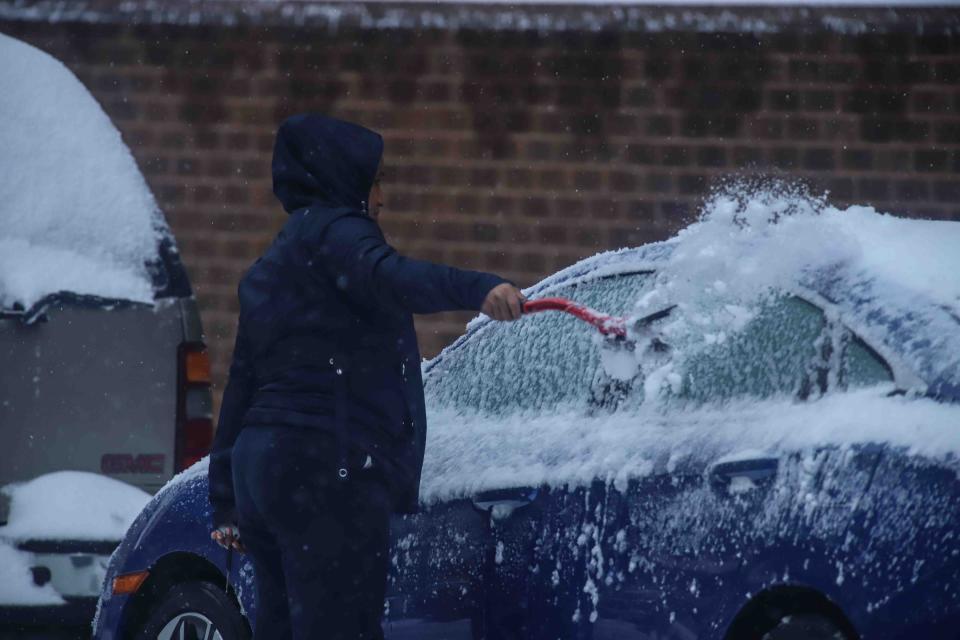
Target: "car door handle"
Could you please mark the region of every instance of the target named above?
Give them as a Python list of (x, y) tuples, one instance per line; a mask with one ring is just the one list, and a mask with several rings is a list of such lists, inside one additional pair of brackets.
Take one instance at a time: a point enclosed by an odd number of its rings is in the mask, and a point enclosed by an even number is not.
[(736, 495), (769, 483), (776, 477), (779, 465), (779, 459), (774, 457), (761, 457), (718, 463), (709, 470), (709, 479), (712, 486), (717, 491), (730, 495)]
[(515, 510), (531, 503), (536, 497), (539, 491), (535, 488), (523, 487), (519, 488), (496, 489), (478, 492), (473, 497), (472, 501), (475, 508), (483, 511), (487, 511), (496, 519), (507, 517)]

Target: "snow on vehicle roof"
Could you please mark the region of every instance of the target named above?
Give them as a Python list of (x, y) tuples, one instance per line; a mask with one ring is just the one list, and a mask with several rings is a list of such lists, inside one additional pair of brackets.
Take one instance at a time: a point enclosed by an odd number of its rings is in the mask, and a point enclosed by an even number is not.
[(114, 125), (79, 80), (60, 61), (29, 45), (0, 33), (0, 123), (0, 228), (0, 307), (11, 308), (16, 302), (27, 308), (46, 295), (62, 291), (143, 302), (153, 301), (153, 291), (146, 262), (156, 259), (158, 242), (167, 227), (137, 165)]
[(142, 490), (126, 483), (94, 473), (75, 471), (59, 471), (40, 476), (29, 481), (5, 486), (3, 490), (11, 499), (8, 523), (0, 528), (0, 538), (12, 541), (41, 540), (79, 540), (114, 541), (122, 539), (127, 529), (152, 496)]
[[(705, 200), (699, 220), (668, 241), (598, 254), (560, 271), (523, 291), (530, 299), (557, 285), (619, 273), (656, 270), (657, 287), (638, 302), (633, 317), (641, 317), (674, 303), (702, 309), (713, 301), (752, 307), (772, 291), (785, 291), (815, 298), (883, 355), (900, 374), (898, 382), (907, 383), (911, 390), (960, 399), (960, 276), (960, 222), (898, 218), (866, 206), (834, 207), (822, 197), (813, 197), (797, 186), (777, 182), (762, 186), (732, 183)], [(738, 318), (722, 313), (706, 319), (712, 324), (698, 327), (703, 335), (734, 329)], [(490, 319), (482, 315), (468, 322), (468, 333), (448, 348), (457, 347)]]

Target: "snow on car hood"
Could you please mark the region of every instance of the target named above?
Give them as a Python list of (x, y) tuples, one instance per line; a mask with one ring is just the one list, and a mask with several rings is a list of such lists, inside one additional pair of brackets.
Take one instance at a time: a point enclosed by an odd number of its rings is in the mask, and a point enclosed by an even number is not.
[(151, 281), (145, 263), (156, 255), (159, 235), (167, 229), (152, 195), (117, 129), (79, 80), (66, 67), (46, 53), (0, 33), (0, 87), (0, 166), (0, 229), (0, 308), (19, 303), (28, 308), (45, 295), (61, 291), (146, 302), (153, 301)]
[(133, 521), (150, 499), (150, 495), (137, 487), (94, 473), (75, 471), (59, 471), (40, 476), (29, 481), (5, 486), (2, 490), (11, 500), (7, 526), (0, 526), (0, 538), (12, 541), (39, 540), (73, 540), (120, 541)]

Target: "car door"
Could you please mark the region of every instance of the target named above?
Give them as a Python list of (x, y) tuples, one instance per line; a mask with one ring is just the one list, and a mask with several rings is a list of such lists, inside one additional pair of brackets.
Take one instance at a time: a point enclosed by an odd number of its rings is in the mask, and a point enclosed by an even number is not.
[(861, 585), (854, 601), (857, 620), (864, 633), (891, 638), (956, 638), (960, 612), (960, 540), (957, 533), (960, 525), (960, 483), (956, 461), (948, 459), (935, 460), (886, 444), (877, 448), (877, 464), (867, 490), (857, 505), (854, 525), (844, 541), (842, 561), (846, 579)]
[(955, 638), (960, 620), (960, 541), (957, 534), (960, 521), (960, 486), (956, 466), (914, 455), (902, 449), (884, 446), (870, 488), (860, 506), (862, 525), (856, 539), (855, 554), (847, 564), (857, 572), (865, 587), (859, 600), (863, 611), (870, 614), (863, 626), (877, 634), (892, 638)]
[[(759, 452), (716, 461), (692, 445), (687, 451), (652, 461), (651, 469), (632, 469), (630, 481), (595, 481), (588, 489), (557, 488), (544, 512), (544, 538), (535, 545), (538, 555), (534, 589), (551, 620), (568, 621), (565, 637), (622, 639), (658, 637), (695, 638), (729, 612), (727, 588), (742, 570), (743, 553), (754, 532), (752, 527), (777, 474), (779, 460)], [(665, 404), (702, 404), (748, 391), (762, 397), (776, 391), (792, 393), (803, 386), (809, 363), (816, 357), (814, 342), (824, 331), (823, 315), (807, 305), (800, 310), (772, 308), (757, 315), (743, 331), (722, 342), (714, 342), (698, 357), (688, 360), (679, 388), (664, 386)], [(631, 414), (648, 401), (649, 388), (642, 373), (629, 382), (611, 380), (603, 369), (599, 369), (594, 387), (601, 391), (592, 399), (596, 410)], [(544, 578), (550, 566), (567, 567), (566, 583)], [(744, 378), (741, 374), (756, 360), (770, 365)], [(793, 335), (789, 350), (780, 346), (776, 335)], [(550, 527), (566, 517), (573, 520), (558, 526), (563, 532), (551, 537)], [(658, 325), (678, 320), (664, 315), (650, 328), (657, 333)], [(553, 628), (535, 632), (531, 637), (555, 637)], [(643, 419), (638, 415), (635, 428), (643, 429)], [(779, 361), (766, 357), (778, 350)], [(780, 370), (785, 365), (793, 374)]]
[[(593, 638), (675, 637), (680, 638), (709, 637), (724, 632), (738, 611), (756, 594), (780, 585), (803, 584), (839, 599), (845, 579), (858, 572), (852, 540), (869, 531), (862, 502), (876, 476), (882, 448), (872, 443), (852, 446), (815, 446), (772, 454), (750, 450), (712, 460), (707, 446), (700, 452), (695, 447), (659, 471), (631, 482), (624, 492), (610, 485), (605, 498), (605, 510), (619, 515), (603, 526), (614, 534), (601, 537), (600, 554), (610, 564), (601, 585)], [(812, 402), (825, 394), (873, 386), (883, 393), (893, 390), (891, 369), (862, 341), (815, 306), (796, 297), (784, 296), (763, 305), (742, 330), (720, 343), (713, 343), (686, 360), (680, 389), (665, 388), (666, 405), (716, 407), (734, 422), (739, 417), (726, 401), (783, 397)], [(627, 397), (619, 406), (627, 411), (633, 398)]]
[(467, 640), (483, 637), (483, 584), (489, 540), (487, 514), (475, 508), (470, 499), (457, 499), (426, 506), (418, 514), (394, 516), (391, 525), (390, 565), (383, 627), (388, 640)]
[[(484, 605), (487, 638), (579, 637), (577, 629), (590, 629), (590, 598), (582, 593), (590, 560), (586, 542), (595, 532), (590, 528), (596, 489), (522, 485), (506, 481), (501, 485), (472, 495), (476, 509), (490, 514)], [(515, 413), (548, 413), (560, 407), (586, 407), (601, 394), (600, 361), (595, 341), (595, 330), (563, 314), (539, 314), (515, 323), (488, 323), (435, 361), (424, 382), (429, 405), (485, 414), (493, 421)], [(611, 314), (626, 314), (650, 283), (650, 272), (638, 272), (586, 279), (558, 285), (540, 293), (544, 296), (563, 296)]]

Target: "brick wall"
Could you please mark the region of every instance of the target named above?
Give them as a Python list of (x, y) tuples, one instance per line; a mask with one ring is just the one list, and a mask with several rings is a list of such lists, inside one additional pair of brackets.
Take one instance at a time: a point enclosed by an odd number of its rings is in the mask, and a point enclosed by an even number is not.
[[(235, 288), (240, 273), (269, 242), (286, 217), (270, 192), (269, 161), (275, 124), (289, 114), (310, 109), (353, 120), (380, 131), (386, 139), (385, 231), (396, 247), (414, 256), (498, 272), (524, 285), (598, 251), (665, 238), (693, 219), (699, 199), (714, 180), (736, 170), (761, 169), (799, 177), (831, 192), (834, 202), (871, 204), (886, 212), (960, 221), (960, 38), (951, 30), (842, 35), (823, 28), (788, 29), (771, 34), (617, 31), (495, 31), (472, 29), (393, 29), (145, 24), (138, 25), (33, 22), (9, 19), (0, 22), (0, 31), (27, 41), (58, 57), (81, 78), (122, 131), (175, 233), (200, 303), (219, 388), (228, 367), (237, 307)], [(471, 314), (455, 313), (417, 318), (423, 355), (432, 356), (460, 332)]]

